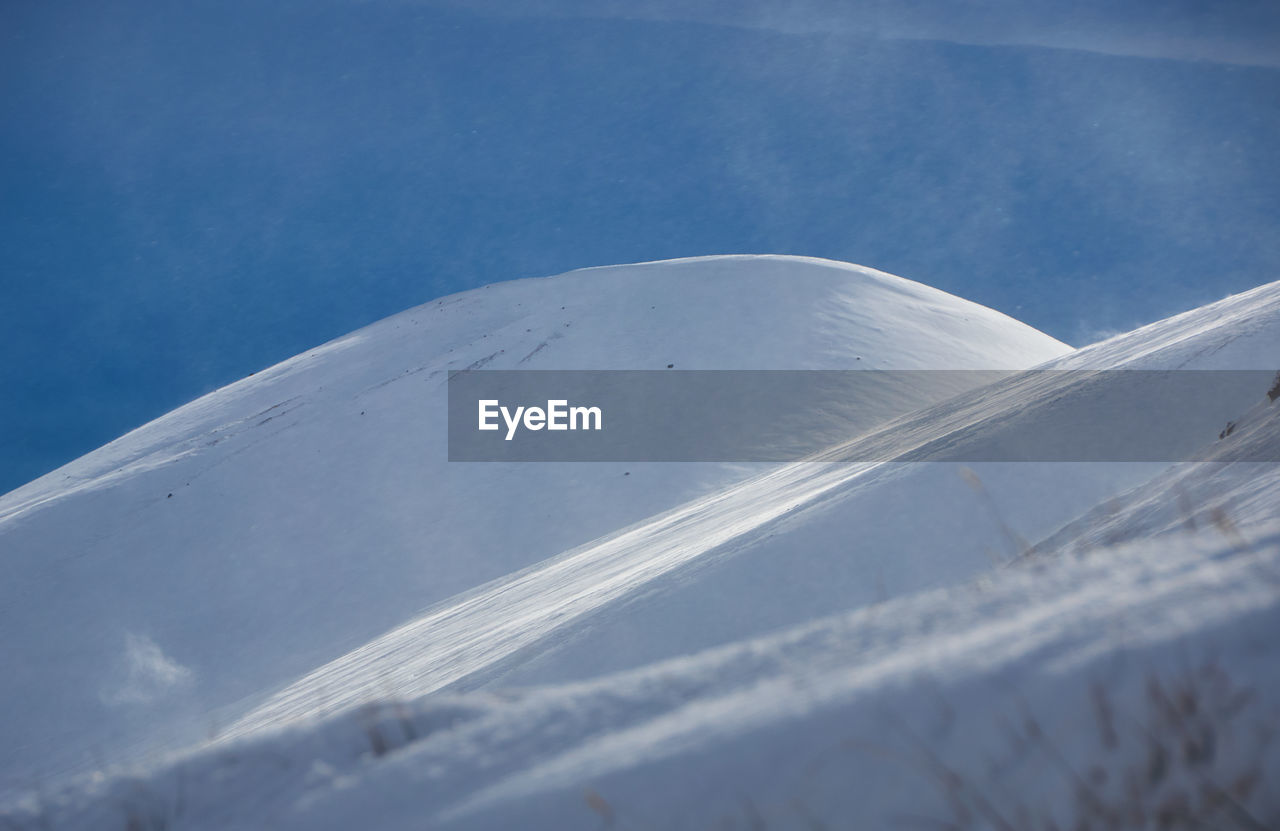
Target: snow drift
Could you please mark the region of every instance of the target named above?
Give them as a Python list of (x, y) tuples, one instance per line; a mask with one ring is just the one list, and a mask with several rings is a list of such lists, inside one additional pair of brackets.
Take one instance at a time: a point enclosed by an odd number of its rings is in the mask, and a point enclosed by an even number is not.
[[(1219, 441), (1216, 411), (1194, 428), (1209, 461), (1179, 464), (450, 465), (444, 461), (443, 382), (451, 368), (535, 368), (1272, 368), (1280, 347), (1280, 284), (1271, 284), (1076, 352), (1004, 316), (911, 282), (854, 266), (786, 257), (735, 257), (643, 264), (498, 285), (416, 308), (211, 394), (0, 500), (0, 539), (17, 579), (0, 589), (7, 665), (24, 668), (2, 688), (6, 707), (27, 717), (4, 725), (9, 790), (211, 739), (178, 757), (10, 802), (13, 822), (83, 827), (179, 818), (193, 828), (502, 827), (704, 827), (719, 821), (782, 827), (854, 821), (862, 828), (914, 822), (1003, 829), (1173, 810), (1243, 826), (1277, 808), (1259, 797), (1278, 760), (1259, 736), (1277, 721), (1275, 651), (1265, 638), (1280, 608), (1276, 466), (1224, 462), (1243, 447), (1280, 442), (1280, 408), (1265, 396), (1220, 403), (1239, 426)], [(948, 441), (957, 412), (993, 435), (1041, 403), (1077, 394), (1041, 372), (865, 426), (904, 442)], [(1185, 736), (1213, 732), (1217, 756), (1188, 754)]]
[(204, 397), (7, 496), (0, 503), (0, 542), (13, 578), (0, 587), (4, 665), (23, 669), (5, 681), (0, 700), (25, 716), (0, 727), (0, 743), (14, 750), (0, 770), (0, 783), (28, 785), (50, 775), (131, 756), (135, 746), (178, 745), (221, 731), (261, 695), (411, 619), (428, 607), (745, 478), (744, 470), (728, 465), (450, 465), (446, 462), (444, 385), (448, 371), (462, 368), (682, 369), (1021, 368), (1068, 351), (1066, 346), (998, 313), (902, 278), (839, 263), (780, 257), (727, 257), (589, 270), (552, 278), (500, 284), (438, 300), (375, 324)]

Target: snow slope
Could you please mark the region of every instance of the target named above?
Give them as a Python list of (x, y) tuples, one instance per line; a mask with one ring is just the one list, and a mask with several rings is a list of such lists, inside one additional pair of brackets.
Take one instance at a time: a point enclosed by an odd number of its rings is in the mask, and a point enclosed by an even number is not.
[[(1265, 827), (1280, 814), (1266, 787), (1280, 771), (1276, 745), (1259, 740), (1280, 723), (1278, 657), (1269, 634), (1280, 621), (1280, 477), (1275, 466), (1224, 462), (1245, 448), (1280, 443), (1280, 411), (1260, 391), (1195, 412), (1211, 460), (1184, 464), (798, 464), (756, 468), (685, 466), (618, 477), (619, 466), (535, 466), (557, 486), (593, 492), (597, 512), (646, 511), (590, 538), (540, 556), (529, 545), (552, 539), (563, 519), (513, 513), (528, 541), (516, 552), (493, 549), (503, 573), (485, 583), (478, 564), (438, 547), (429, 565), (463, 573), (463, 591), (397, 584), (440, 600), (317, 662), (325, 633), (307, 629), (313, 650), (303, 670), (260, 671), (249, 657), (181, 628), (187, 610), (168, 597), (155, 600), (149, 629), (126, 629), (124, 670), (98, 713), (74, 700), (64, 719), (112, 743), (113, 762), (151, 733), (120, 715), (132, 706), (175, 732), (203, 718), (220, 739), (168, 761), (39, 791), (0, 810), (17, 827), (353, 828), (488, 828), (932, 826), (1010, 829), (1159, 810), (1212, 811), (1209, 827)], [(1015, 366), (1019, 354), (1042, 349), (1046, 367), (1270, 368), (1280, 349), (1280, 285), (1275, 283), (1074, 353), (980, 309), (900, 280), (842, 265), (778, 258), (731, 258), (633, 267), (492, 288), (506, 293), (590, 276), (677, 288), (710, 281), (705, 321), (733, 296), (813, 278), (794, 307), (769, 296), (759, 318), (795, 312), (796, 340), (814, 336), (804, 314), (825, 319), (833, 285), (854, 294), (824, 356), (900, 367), (923, 355), (943, 366)], [(109, 459), (85, 459), (81, 489), (64, 495), (47, 479), (4, 499), (0, 539), (45, 537), (83, 517), (90, 556), (130, 569), (139, 553), (102, 534), (103, 505), (138, 497), (137, 481), (196, 464), (202, 451), (147, 429), (190, 435), (190, 425), (159, 423), (123, 439), (165, 461), (111, 477)], [(953, 440), (959, 428), (989, 439), (1055, 411), (1043, 404), (1088, 394), (1087, 376), (1028, 373), (877, 425), (853, 442), (895, 442), (903, 448)], [(304, 407), (293, 432), (279, 432), (249, 453), (219, 457), (223, 489), (203, 492), (206, 509), (240, 517), (251, 481), (235, 471), (292, 473), (268, 451), (306, 426)], [(280, 589), (256, 583), (261, 566), (250, 558), (208, 601), (261, 615)], [(340, 402), (354, 361), (336, 342), (317, 358), (316, 379)], [(491, 504), (514, 507), (532, 473), (486, 465)], [(331, 590), (344, 595), (346, 552), (317, 538), (309, 549)], [(133, 503), (132, 524), (153, 533), (169, 497)], [(638, 506), (615, 483), (647, 475), (644, 488), (670, 488)], [(345, 601), (323, 609), (369, 631), (370, 612)], [(281, 664), (291, 659), (282, 635), (267, 628), (258, 648)], [(270, 507), (286, 513), (299, 504), (297, 480), (283, 482)], [(214, 668), (261, 685), (235, 700)], [(234, 557), (186, 528), (169, 531), (197, 550)], [(966, 323), (986, 327), (975, 353), (957, 352)], [(426, 487), (437, 501), (459, 482), (451, 466)], [(434, 505), (412, 517), (431, 529), (449, 521)], [(330, 498), (335, 530), (359, 521)], [(54, 707), (29, 732), (61, 730)], [(1215, 444), (1224, 416), (1240, 427)], [(263, 373), (269, 385), (291, 376), (287, 368)], [(7, 699), (43, 715), (13, 687)], [(226, 619), (216, 635), (239, 635)], [(96, 624), (76, 609), (81, 631)]]
[[(528, 640), (547, 639), (518, 656), (470, 654), (478, 663), (494, 665), (472, 682), (509, 685), (555, 682), (629, 668), (799, 624), (810, 618), (968, 579), (997, 563), (1022, 555), (1031, 543), (1101, 502), (1106, 505), (1167, 467), (1156, 463), (1023, 463), (968, 464), (792, 465), (771, 470), (753, 479), (490, 586), (480, 595), (465, 595), (297, 682), (256, 715), (256, 724), (318, 708), (321, 689), (340, 702), (373, 698), (372, 677), (400, 694), (421, 694), (433, 688), (424, 667), (440, 660), (441, 650), (466, 649), (439, 630), (441, 620), (450, 620), (495, 651), (502, 642), (493, 636), (506, 619)], [(1044, 364), (1049, 368), (1263, 368), (1280, 352), (1280, 284), (1273, 284), (1144, 328), (1140, 337), (1123, 336)], [(1068, 418), (1061, 397), (1087, 393), (1086, 379), (1035, 373), (946, 402), (944, 412), (928, 411), (891, 423), (884, 432), (903, 449), (940, 440), (972, 422), (989, 438), (1023, 427), (1009, 412), (1038, 413), (1037, 402), (1052, 401), (1042, 418)], [(511, 592), (545, 581), (540, 597), (574, 598), (582, 606), (592, 597), (580, 586), (601, 590), (610, 579), (643, 581), (647, 591), (568, 626), (565, 606), (544, 632), (531, 625), (522, 606), (512, 604), (500, 615), (470, 612), (479, 597), (510, 599)], [(1218, 466), (1175, 465), (1171, 470), (1217, 471), (1217, 481), (1177, 502), (1207, 513), (1225, 477), (1244, 493), (1263, 493), (1257, 476), (1268, 475), (1273, 465)], [(1209, 402), (1191, 446), (1213, 442), (1224, 423), (1266, 399), (1263, 387), (1240, 399)], [(1247, 521), (1270, 518), (1273, 509), (1262, 495)], [(381, 655), (382, 672), (369, 672), (368, 655)], [(422, 629), (435, 629), (431, 649), (422, 647)], [(668, 558), (679, 558), (683, 569), (669, 568)], [(1050, 435), (1052, 422), (1035, 432)]]
[[(0, 584), (0, 663), (17, 669), (0, 682), (0, 704), (23, 717), (0, 725), (0, 789), (34, 785), (55, 776), (220, 733), (268, 694), (438, 604), (697, 498), (709, 498), (754, 470), (724, 465), (450, 465), (445, 461), (444, 384), (448, 371), (468, 367), (547, 369), (744, 368), (1020, 368), (1065, 353), (1067, 347), (1003, 315), (919, 284), (856, 266), (786, 257), (724, 257), (600, 269), (498, 285), (438, 300), (349, 335), (198, 400), (0, 499), (0, 545), (9, 579)], [(612, 589), (596, 592), (597, 607), (643, 585), (640, 577), (621, 575)], [(442, 687), (489, 664), (477, 661), (423, 684)], [(741, 527), (720, 527), (730, 536), (761, 521), (751, 504)]]
[(1249, 543), (1211, 530), (1002, 570), (981, 584), (938, 590), (823, 619), (773, 635), (591, 681), (512, 692), (438, 696), (353, 710), (308, 728), (262, 735), (231, 748), (213, 746), (141, 776), (98, 779), (12, 807), (8, 817), (17, 827), (102, 828), (133, 822), (194, 829), (499, 828), (913, 827), (1026, 828), (1051, 820), (1066, 828), (1082, 818), (1128, 817), (1136, 828), (1164, 813), (1196, 815), (1215, 828), (1267, 828), (1280, 819), (1276, 790), (1280, 749), (1265, 737), (1280, 721), (1280, 655), (1271, 634), (1280, 623), (1280, 525), (1258, 525)]

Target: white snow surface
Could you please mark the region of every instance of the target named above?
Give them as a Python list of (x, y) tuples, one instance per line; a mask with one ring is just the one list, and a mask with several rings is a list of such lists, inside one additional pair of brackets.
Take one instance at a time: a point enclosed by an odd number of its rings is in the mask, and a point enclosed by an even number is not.
[[(487, 287), (414, 308), (204, 397), (0, 499), (0, 547), (9, 575), (0, 596), (6, 720), (0, 731), (0, 818), (20, 827), (345, 828), (594, 828), (890, 826), (915, 818), (923, 827), (1026, 827), (1049, 816), (1066, 828), (1084, 812), (1137, 796), (1124, 783), (1150, 762), (1152, 747), (1203, 725), (1163, 711), (1162, 697), (1197, 696), (1219, 743), (1211, 764), (1176, 756), (1139, 797), (1150, 810), (1192, 781), (1240, 790), (1238, 810), (1280, 814), (1253, 779), (1277, 781), (1276, 750), (1257, 738), (1278, 720), (1273, 632), (1280, 621), (1280, 478), (1272, 465), (1211, 461), (1179, 464), (448, 464), (444, 444), (444, 378), (462, 367), (559, 369), (1112, 368), (1275, 368), (1280, 351), (1280, 284), (1271, 284), (1077, 352), (1005, 316), (907, 280), (843, 263), (774, 256), (705, 258), (590, 270)], [(867, 438), (904, 447), (950, 441), (961, 423), (991, 436), (1054, 411), (1038, 405), (1080, 393), (1036, 372), (913, 414), (867, 410)], [(1260, 391), (1254, 399), (1213, 402), (1203, 410), (1203, 445), (1230, 419), (1241, 425), (1218, 449), (1280, 441), (1278, 412)]]

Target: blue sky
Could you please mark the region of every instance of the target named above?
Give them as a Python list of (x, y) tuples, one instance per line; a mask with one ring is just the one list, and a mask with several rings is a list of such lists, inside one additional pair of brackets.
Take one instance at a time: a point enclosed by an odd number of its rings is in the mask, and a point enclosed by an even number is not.
[(16, 486), (202, 393), (402, 308), (485, 283), (601, 264), (715, 253), (794, 253), (849, 260), (914, 278), (1000, 309), (1075, 345), (1280, 277), (1280, 169), (1273, 157), (1280, 126), (1277, 14), (1272, 3), (1076, 3), (819, 2), (381, 2), (17, 2), (0, 7), (0, 383), (0, 492)]

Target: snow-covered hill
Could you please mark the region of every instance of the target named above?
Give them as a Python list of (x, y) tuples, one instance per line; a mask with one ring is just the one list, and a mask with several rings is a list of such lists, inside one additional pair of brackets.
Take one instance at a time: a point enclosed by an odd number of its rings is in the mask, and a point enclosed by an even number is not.
[[(1050, 816), (1061, 824), (1130, 800), (1153, 812), (1191, 781), (1213, 784), (1251, 811), (1276, 751), (1251, 739), (1276, 722), (1277, 655), (1263, 636), (1280, 611), (1277, 466), (1220, 462), (1245, 448), (1280, 443), (1280, 416), (1263, 389), (1197, 409), (1189, 440), (1215, 446), (1209, 461), (1193, 463), (463, 465), (444, 462), (444, 379), (451, 368), (500, 368), (1273, 368), (1280, 351), (1280, 284), (1271, 284), (1077, 352), (1004, 316), (914, 283), (846, 264), (782, 257), (727, 257), (628, 266), (493, 286), (414, 309), (207, 396), (0, 500), (0, 547), (15, 579), (0, 587), (5, 665), (21, 669), (0, 686), (0, 702), (25, 718), (5, 723), (3, 787), (39, 791), (8, 809), (13, 823), (88, 828), (141, 822), (191, 828), (419, 828), (707, 827), (726, 819), (749, 827), (886, 826), (894, 816), (966, 827), (1021, 828)], [(1052, 406), (1088, 394), (1077, 373), (1027, 373), (909, 413), (869, 412), (864, 440), (915, 446), (955, 440), (960, 425), (981, 441), (1060, 412)], [(210, 738), (217, 741), (165, 764), (152, 754), (140, 776), (87, 779), (50, 794), (50, 780)], [(1177, 757), (1183, 732), (1205, 729), (1192, 712), (1163, 713), (1164, 688), (1174, 701), (1197, 700), (1220, 754), (1210, 761)], [(1135, 789), (1130, 781), (1163, 744), (1167, 772)], [(1215, 445), (1224, 417), (1240, 426)]]
[[(0, 783), (12, 787), (117, 758), (131, 758), (134, 747), (183, 744), (226, 728), (252, 701), (441, 602), (743, 479), (749, 471), (726, 465), (449, 465), (445, 457), (445, 382), (448, 371), (465, 368), (646, 369), (1021, 368), (1067, 352), (1066, 346), (998, 313), (910, 281), (841, 263), (778, 257), (727, 257), (589, 270), (553, 278), (501, 284), (432, 302), (349, 335), (194, 402), (1, 499), (0, 543), (11, 578), (0, 585), (3, 666), (23, 668), (0, 683), (0, 703), (25, 715), (1, 726)], [(436, 686), (460, 679), (456, 671), (424, 684)]]

